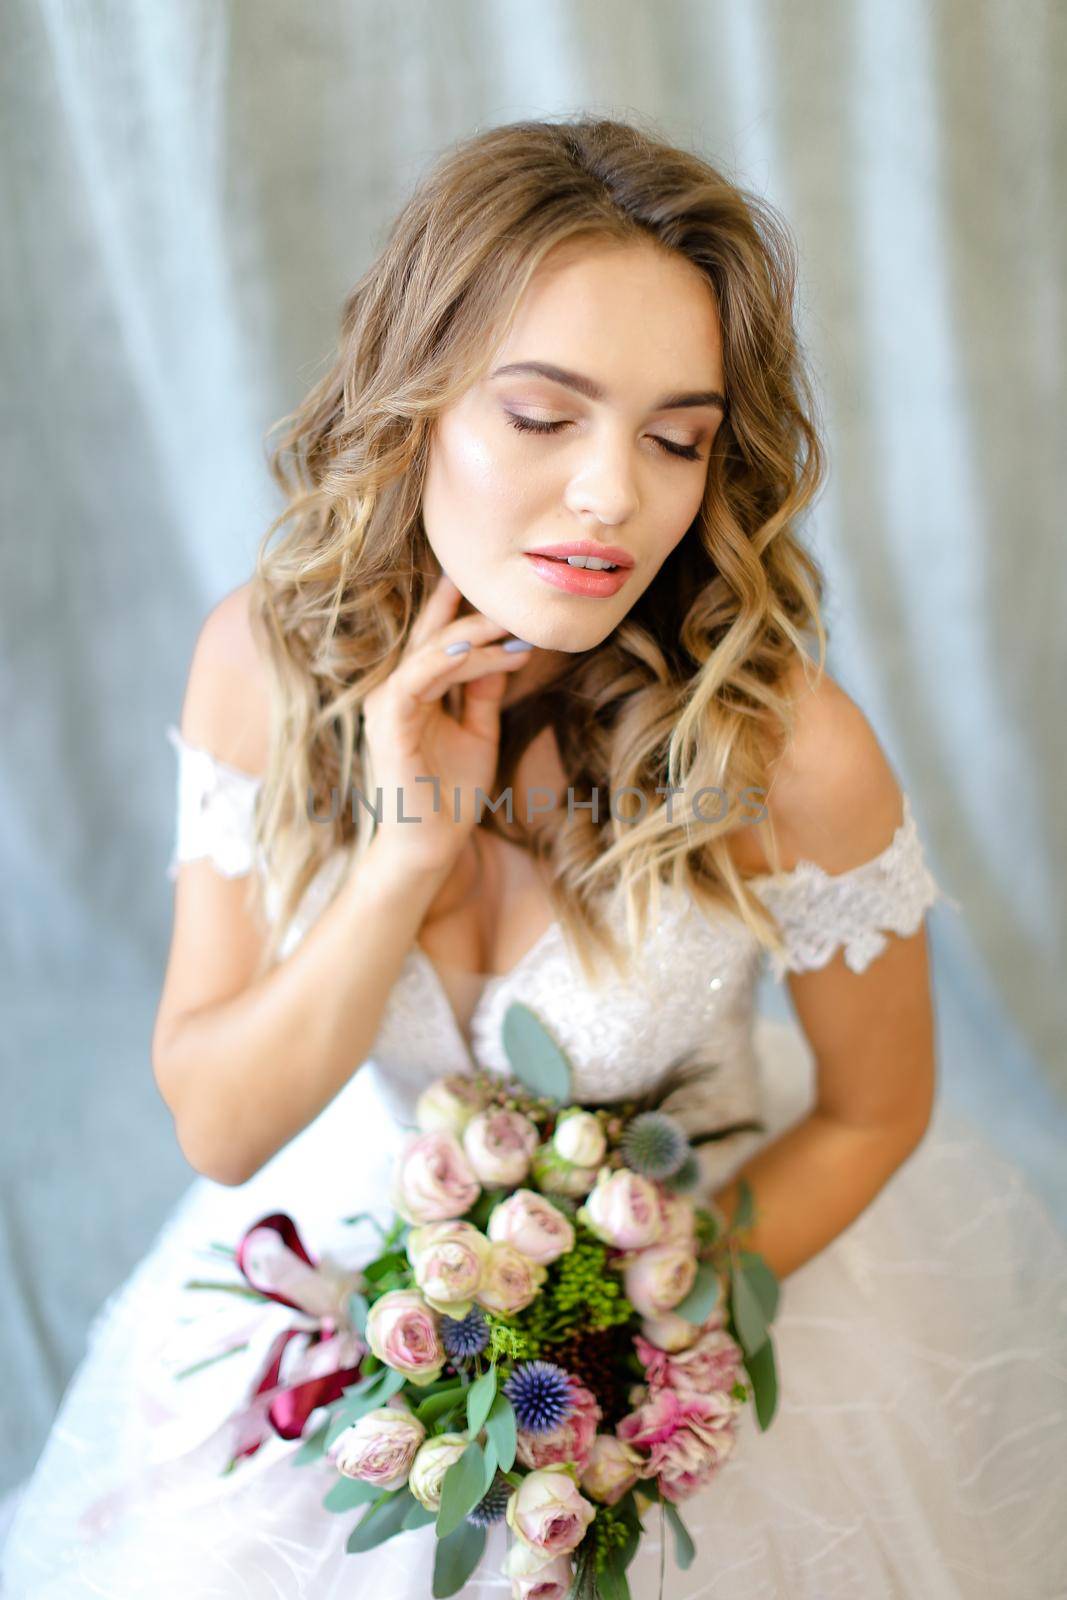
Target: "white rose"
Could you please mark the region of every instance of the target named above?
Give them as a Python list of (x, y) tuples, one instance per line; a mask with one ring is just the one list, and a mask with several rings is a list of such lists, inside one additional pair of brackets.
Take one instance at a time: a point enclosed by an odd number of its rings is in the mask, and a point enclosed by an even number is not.
[(557, 1123), (553, 1136), (552, 1143), (558, 1155), (575, 1166), (584, 1167), (598, 1167), (606, 1152), (607, 1142), (603, 1129), (597, 1117), (582, 1109), (570, 1109), (562, 1113)]
[(408, 1486), (413, 1496), (427, 1511), (439, 1511), (442, 1487), (445, 1474), (464, 1452), (470, 1442), (465, 1434), (445, 1433), (425, 1441), (418, 1450), (410, 1470)]

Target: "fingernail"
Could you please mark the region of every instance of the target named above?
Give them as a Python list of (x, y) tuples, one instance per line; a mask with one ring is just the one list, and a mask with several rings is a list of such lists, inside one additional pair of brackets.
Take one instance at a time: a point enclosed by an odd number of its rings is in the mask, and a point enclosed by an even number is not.
[(471, 646), (469, 641), (462, 641), (453, 643), (446, 647), (444, 652), (452, 655), (462, 653), (470, 650)]
[(532, 644), (518, 638), (514, 638), (504, 642), (503, 649), (508, 652), (515, 652), (529, 650), (534, 648)]

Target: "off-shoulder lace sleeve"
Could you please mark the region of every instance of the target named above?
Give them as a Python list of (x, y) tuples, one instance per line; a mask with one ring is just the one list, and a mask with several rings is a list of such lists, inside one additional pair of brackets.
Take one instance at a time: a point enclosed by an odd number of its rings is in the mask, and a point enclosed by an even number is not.
[(903, 795), (903, 819), (889, 845), (879, 855), (847, 871), (832, 875), (815, 863), (803, 859), (790, 872), (764, 875), (749, 880), (749, 885), (777, 920), (786, 951), (785, 957), (770, 951), (770, 960), (776, 979), (788, 972), (822, 968), (842, 945), (847, 966), (858, 974), (887, 947), (887, 932), (905, 936), (916, 931), (927, 909), (940, 899), (959, 910), (959, 904), (939, 887), (925, 863), (921, 842), (908, 799)]
[(175, 725), (168, 725), (166, 735), (178, 754), (176, 838), (166, 873), (171, 880), (176, 879), (180, 862), (207, 856), (227, 878), (248, 873), (253, 865), (253, 824), (255, 800), (261, 780), (188, 743)]

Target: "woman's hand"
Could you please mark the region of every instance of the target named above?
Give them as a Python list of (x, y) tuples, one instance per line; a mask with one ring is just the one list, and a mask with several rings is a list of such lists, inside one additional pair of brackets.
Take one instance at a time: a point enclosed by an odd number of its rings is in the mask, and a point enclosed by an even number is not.
[[(364, 732), (370, 771), (364, 774), (364, 790), (371, 805), (381, 787), (382, 819), (374, 840), (393, 853), (401, 870), (445, 870), (457, 860), (475, 824), (475, 792), (479, 787), (487, 797), (496, 775), (499, 746), (500, 710), (508, 673), (519, 669), (533, 655), (533, 647), (510, 653), (503, 648), (508, 630), (477, 611), (459, 618), (455, 617), (461, 591), (444, 573), (416, 619), (397, 668), (363, 700)], [(454, 687), (463, 702), (459, 721), (445, 710), (444, 697)], [(447, 646), (467, 642), (468, 650), (447, 654)], [(421, 820), (398, 822), (398, 796), (402, 803), (401, 816)]]

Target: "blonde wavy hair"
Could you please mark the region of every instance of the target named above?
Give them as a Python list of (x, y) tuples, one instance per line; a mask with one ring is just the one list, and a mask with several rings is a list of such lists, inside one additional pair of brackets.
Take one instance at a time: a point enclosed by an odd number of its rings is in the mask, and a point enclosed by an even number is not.
[[(627, 960), (603, 914), (617, 897), (625, 905), (628, 951), (636, 951), (658, 909), (661, 882), (688, 892), (710, 916), (725, 908), (741, 916), (762, 946), (782, 948), (775, 920), (739, 876), (724, 837), (752, 815), (743, 790), (761, 791), (794, 722), (782, 679), (799, 658), (811, 674), (804, 636), (814, 630), (824, 671), (823, 574), (796, 536), (797, 521), (818, 492), (826, 469), (794, 320), (796, 257), (788, 230), (771, 208), (702, 159), (628, 122), (596, 117), (520, 121), (491, 128), (447, 150), (401, 209), (380, 253), (346, 299), (333, 363), (296, 410), (269, 429), (285, 428), (268, 461), (287, 502), (260, 542), (252, 585), (252, 622), (272, 665), (271, 750), (255, 809), (256, 842), (278, 896), (260, 966), (270, 966), (311, 879), (339, 845), (357, 862), (374, 831), (361, 730), (361, 699), (395, 670), (416, 616), (440, 572), (422, 523), (420, 502), (434, 418), (485, 371), (538, 264), (562, 241), (648, 243), (683, 256), (705, 275), (717, 299), (728, 406), (714, 439), (701, 510), (651, 583), (602, 645), (577, 655), (562, 677), (502, 711), (497, 796), (512, 783), (519, 757), (535, 735), (551, 722), (576, 805), (533, 832), (489, 809), (483, 824), (544, 860), (558, 919), (590, 982), (594, 947), (625, 972)], [(691, 800), (703, 788), (725, 789), (726, 814), (704, 820)], [(367, 795), (367, 805), (336, 805), (353, 784)], [(599, 790), (599, 818), (582, 806)], [(769, 822), (771, 860), (778, 871), (780, 858)], [(676, 791), (671, 820), (663, 791)]]

